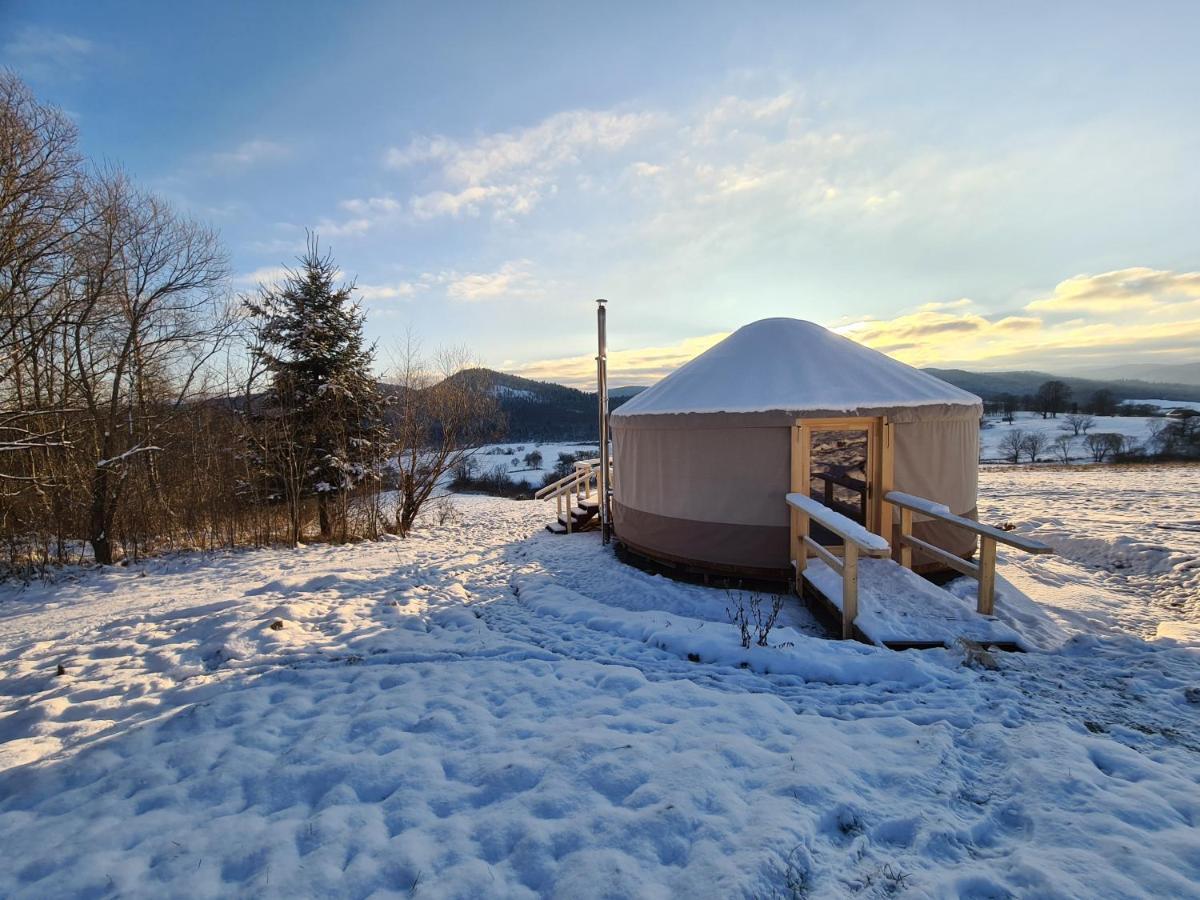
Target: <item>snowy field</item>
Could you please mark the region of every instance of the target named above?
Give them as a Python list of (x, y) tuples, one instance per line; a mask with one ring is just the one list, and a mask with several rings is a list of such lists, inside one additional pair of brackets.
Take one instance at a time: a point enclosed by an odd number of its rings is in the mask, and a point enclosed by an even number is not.
[[(540, 488), (547, 474), (554, 470), (560, 453), (573, 454), (584, 452), (598, 456), (599, 448), (597, 443), (577, 442), (520, 442), (516, 443), (492, 444), (481, 448), (473, 454), (473, 459), (481, 472), (485, 473), (498, 465), (504, 468), (513, 481)], [(524, 463), (524, 457), (535, 450), (543, 456), (540, 465), (532, 467)], [(514, 459), (519, 465), (513, 465)]]
[[(1163, 623), (1200, 623), (1200, 468), (1180, 466), (987, 469), (981, 476), (981, 516), (1051, 541), (1060, 556), (1001, 559), (1000, 615), (1044, 649), (996, 657), (997, 669), (973, 665), (956, 650), (894, 652), (824, 639), (804, 609), (790, 604), (768, 647), (742, 651), (725, 615), (725, 592), (666, 581), (616, 563), (594, 533), (558, 538), (543, 532), (547, 506), (480, 497), (458, 497), (462, 521), (389, 542), (157, 559), (137, 568), (64, 574), (58, 584), (0, 593), (0, 896), (661, 897), (1177, 897), (1200, 895), (1200, 650), (1180, 640), (1149, 640)], [(1021, 601), (1020, 590), (1040, 598), (1040, 612)]]
[[(1039, 413), (1017, 412), (1012, 423), (1005, 422), (1000, 416), (986, 416), (980, 434), (981, 462), (1004, 462), (1005, 452), (1000, 448), (1006, 434), (1018, 429), (1027, 434), (1037, 432), (1045, 436), (1047, 445), (1038, 459), (1049, 462), (1057, 459), (1049, 445), (1060, 435), (1071, 435), (1072, 446), (1070, 451), (1072, 463), (1092, 463), (1093, 457), (1084, 444), (1084, 435), (1074, 436), (1063, 416), (1043, 419)], [(1114, 433), (1131, 438), (1143, 445), (1150, 436), (1152, 427), (1170, 420), (1158, 417), (1093, 416), (1094, 423), (1087, 433)], [(1022, 453), (1023, 462), (1028, 458)]]

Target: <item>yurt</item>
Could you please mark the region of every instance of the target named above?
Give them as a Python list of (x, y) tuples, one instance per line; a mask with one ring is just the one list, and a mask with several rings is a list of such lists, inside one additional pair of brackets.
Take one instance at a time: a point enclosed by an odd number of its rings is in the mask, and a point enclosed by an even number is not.
[[(783, 498), (801, 482), (808, 493), (888, 538), (897, 511), (882, 500), (886, 491), (897, 490), (932, 500), (965, 517), (976, 516), (980, 398), (811, 322), (774, 317), (748, 324), (611, 413), (614, 475), (612, 517), (617, 541), (632, 553), (677, 570), (782, 579), (789, 576), (789, 512)], [(964, 557), (974, 550), (974, 536), (951, 525), (917, 518), (913, 534)]]

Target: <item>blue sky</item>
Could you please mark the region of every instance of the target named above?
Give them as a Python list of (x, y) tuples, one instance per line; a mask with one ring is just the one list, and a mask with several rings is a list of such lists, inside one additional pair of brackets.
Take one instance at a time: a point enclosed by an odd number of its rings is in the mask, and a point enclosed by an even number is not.
[(646, 383), (743, 323), (774, 314), (814, 319), (915, 364), (1068, 370), (1111, 363), (1194, 360), (1200, 343), (1198, 54), (1196, 5), (849, 3), (528, 4), (0, 2), (0, 61), (77, 119), (88, 155), (121, 163), (139, 180), (220, 229), (231, 255), (234, 289), (245, 290), (293, 260), (311, 227), (360, 286), (382, 365), (409, 328), (428, 346), (465, 343), (485, 365), (583, 385), (591, 379), (594, 296), (609, 297), (615, 381)]

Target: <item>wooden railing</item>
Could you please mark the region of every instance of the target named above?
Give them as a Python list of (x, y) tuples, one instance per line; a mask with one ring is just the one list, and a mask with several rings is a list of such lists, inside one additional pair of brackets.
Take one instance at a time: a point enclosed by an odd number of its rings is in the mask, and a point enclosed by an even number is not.
[[(861, 516), (866, 508), (868, 492), (866, 482), (860, 479), (856, 479), (845, 474), (834, 472), (813, 472), (811, 476), (812, 481), (820, 480), (823, 484), (823, 501), (824, 505), (852, 518), (856, 516)], [(851, 492), (858, 494), (860, 498), (858, 507), (856, 507), (837, 498), (834, 490), (835, 486), (839, 486)]]
[[(788, 493), (785, 499), (791, 509), (792, 531), (792, 555), (798, 593), (802, 589), (804, 572), (810, 550), (842, 578), (842, 638), (853, 637), (853, 624), (858, 612), (858, 560), (860, 556), (883, 558), (891, 556), (891, 548), (886, 539), (873, 533), (847, 517), (800, 493)], [(814, 521), (844, 541), (842, 557), (838, 556), (812, 538), (809, 532)]]
[[(1001, 530), (953, 513), (945, 506), (923, 498), (892, 490), (884, 496), (885, 501), (900, 509), (900, 533), (897, 543), (900, 550), (900, 564), (912, 569), (912, 550), (916, 548), (954, 570), (978, 580), (977, 611), (981, 614), (991, 616), (994, 611), (996, 554), (997, 543), (1001, 543), (1032, 554), (1046, 554), (1054, 552), (1049, 546), (1039, 541)], [(912, 530), (914, 513), (964, 529), (978, 536), (978, 562), (972, 562), (913, 535)]]
[[(570, 507), (580, 505), (595, 494), (599, 502), (599, 470), (600, 460), (598, 459), (576, 461), (572, 472), (556, 481), (544, 486), (533, 494), (536, 499), (548, 501), (552, 499), (556, 500), (557, 518), (565, 524), (568, 533), (572, 532), (573, 521)], [(612, 466), (610, 462), (608, 483), (612, 483)]]

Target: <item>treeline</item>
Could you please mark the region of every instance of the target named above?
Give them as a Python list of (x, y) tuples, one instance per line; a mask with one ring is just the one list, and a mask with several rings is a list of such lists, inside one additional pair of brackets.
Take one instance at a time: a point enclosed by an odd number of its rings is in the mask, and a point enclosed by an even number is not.
[[(1200, 458), (1200, 415), (1183, 410), (1164, 416), (1159, 408), (1151, 405), (1121, 402), (1107, 389), (1098, 390), (1080, 403), (1073, 399), (1070, 387), (1061, 381), (1051, 380), (1042, 384), (1036, 394), (1019, 397), (1008, 394), (984, 403), (985, 414), (1000, 415), (1005, 422), (1012, 424), (1018, 411), (1028, 411), (1053, 419), (1064, 413), (1061, 433), (1052, 437), (1044, 432), (1014, 428), (1007, 432), (997, 446), (1003, 459), (1018, 464), (1023, 459), (1033, 462), (1048, 458), (1065, 463), (1083, 453), (1094, 462), (1131, 462), (1150, 458), (1176, 460)], [(1095, 430), (1097, 416), (1116, 416), (1159, 417), (1142, 440), (1126, 435)]]
[(374, 349), (365, 345), (353, 284), (335, 284), (336, 267), (314, 238), (288, 278), (241, 298), (229, 293), (227, 256), (216, 232), (138, 186), (118, 168), (90, 166), (79, 152), (75, 126), (61, 111), (39, 102), (15, 75), (0, 72), (0, 535), (9, 571), (90, 557), (103, 564), (162, 548), (208, 548), (300, 540), (312, 535), (335, 540), (410, 530), (422, 509), (470, 447), (494, 438), (503, 425), (493, 394), (470, 378), (446, 378), (468, 367), (462, 351), (424, 361), (412, 341), (398, 352), (399, 363), (384, 394), (372, 373)]
[(1157, 409), (1143, 404), (1136, 409), (1120, 400), (1111, 390), (1104, 388), (1096, 390), (1082, 397), (1076, 397), (1068, 384), (1062, 380), (1052, 379), (1042, 383), (1034, 393), (1019, 395), (1006, 392), (984, 402), (985, 413), (1003, 416), (1009, 422), (1018, 411), (1027, 411), (1041, 414), (1043, 418), (1056, 417), (1061, 413), (1086, 414), (1103, 416), (1124, 415), (1152, 415)]

